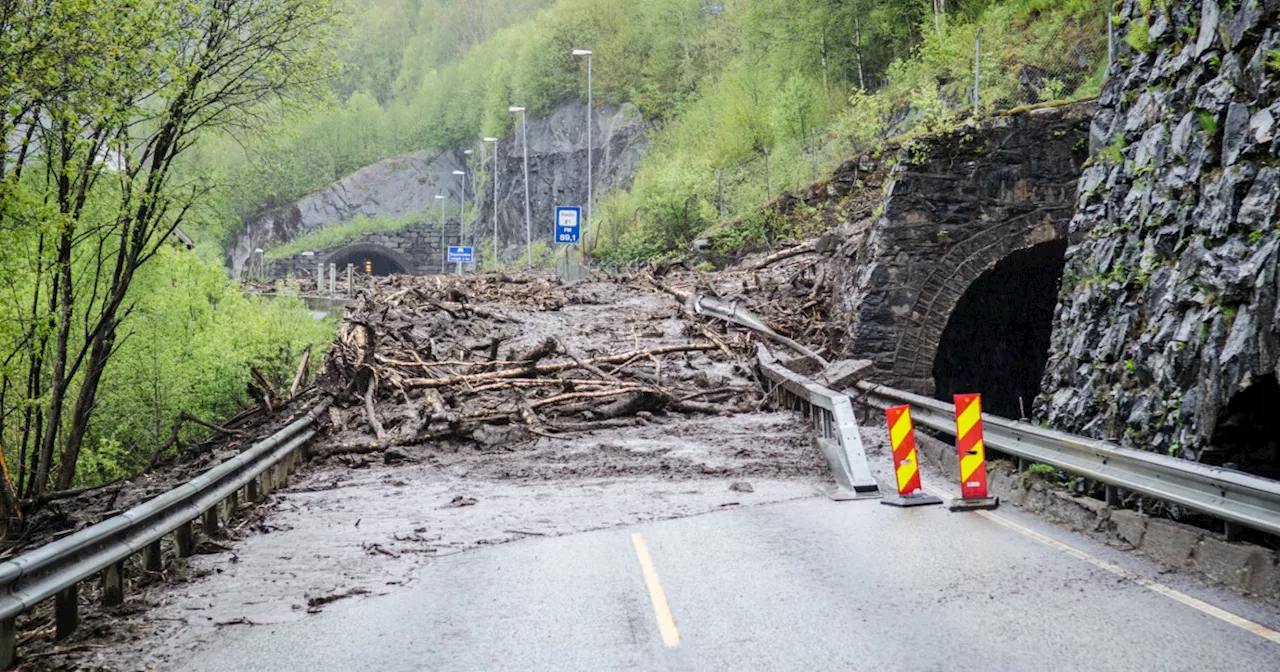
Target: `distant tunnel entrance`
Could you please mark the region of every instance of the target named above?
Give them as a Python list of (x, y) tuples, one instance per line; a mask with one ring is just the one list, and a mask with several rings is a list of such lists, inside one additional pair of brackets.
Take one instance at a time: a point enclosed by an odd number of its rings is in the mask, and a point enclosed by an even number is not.
[(983, 395), (984, 411), (1010, 418), (1021, 417), (1020, 396), (1028, 412), (1038, 392), (1050, 345), (1053, 317), (1065, 259), (1066, 241), (1055, 240), (1011, 253), (976, 279), (960, 298), (949, 317), (937, 350), (933, 367), (936, 397), (949, 402), (954, 394), (978, 392)]
[(351, 264), (357, 274), (367, 273), (379, 276), (402, 274), (416, 274), (416, 270), (407, 257), (393, 250), (379, 245), (369, 244), (355, 244), (336, 251), (326, 259), (326, 264), (333, 264), (342, 272), (347, 264)]
[(1280, 387), (1275, 376), (1269, 374), (1259, 378), (1250, 386), (1234, 395), (1219, 418), (1210, 444), (1201, 457), (1202, 462), (1221, 466), (1228, 465), (1240, 470), (1273, 479), (1280, 478), (1280, 412)]

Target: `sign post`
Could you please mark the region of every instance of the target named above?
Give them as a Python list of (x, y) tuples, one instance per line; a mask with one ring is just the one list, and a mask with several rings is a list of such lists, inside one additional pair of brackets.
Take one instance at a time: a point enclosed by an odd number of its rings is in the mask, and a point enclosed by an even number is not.
[(474, 260), (473, 247), (469, 246), (448, 246), (447, 261), (450, 263), (457, 263), (457, 274), (462, 275), (463, 264), (472, 263)]
[(567, 279), (570, 275), (569, 266), (569, 250), (571, 245), (578, 243), (581, 237), (582, 208), (577, 206), (556, 206), (555, 211), (556, 220), (555, 227), (555, 243), (566, 245), (564, 254), (565, 266), (564, 274)]

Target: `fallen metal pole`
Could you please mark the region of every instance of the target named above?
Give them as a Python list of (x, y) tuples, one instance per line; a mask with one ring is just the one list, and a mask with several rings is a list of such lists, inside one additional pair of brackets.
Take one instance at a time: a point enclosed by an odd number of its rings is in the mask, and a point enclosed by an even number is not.
[(696, 295), (692, 301), (694, 313), (705, 314), (749, 328), (794, 350), (807, 357), (813, 358), (824, 367), (828, 365), (828, 361), (815, 352), (793, 340), (776, 332), (766, 324), (757, 316), (745, 309), (738, 307), (737, 303), (726, 304), (718, 299), (704, 295)]

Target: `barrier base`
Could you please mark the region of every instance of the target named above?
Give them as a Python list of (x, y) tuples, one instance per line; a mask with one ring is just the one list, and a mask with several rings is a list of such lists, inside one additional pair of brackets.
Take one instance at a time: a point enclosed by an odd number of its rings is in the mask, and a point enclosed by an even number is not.
[(981, 498), (956, 498), (950, 501), (949, 511), (967, 511), (996, 509), (999, 504), (999, 497), (983, 497)]
[(861, 491), (853, 490), (844, 486), (838, 485), (830, 485), (822, 490), (832, 501), (848, 501), (880, 498), (878, 490), (873, 489)]
[(938, 497), (921, 492), (918, 492), (907, 495), (893, 495), (885, 497), (881, 500), (881, 504), (906, 508), (910, 507), (928, 505), (941, 504), (942, 500)]

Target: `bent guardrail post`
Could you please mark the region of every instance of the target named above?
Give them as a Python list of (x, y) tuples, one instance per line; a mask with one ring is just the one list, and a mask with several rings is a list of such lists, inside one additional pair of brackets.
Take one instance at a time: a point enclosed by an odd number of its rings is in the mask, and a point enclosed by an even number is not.
[(816, 434), (816, 443), (827, 460), (837, 485), (826, 493), (833, 499), (839, 501), (880, 497), (878, 486), (869, 469), (856, 420), (849, 397), (816, 384), (780, 365), (766, 347), (757, 344), (758, 365), (763, 378), (776, 384), (765, 392), (777, 398), (785, 404), (802, 411), (812, 420)]
[(191, 522), (204, 516), (206, 535), (216, 529), (218, 508), (237, 492), (291, 456), (317, 433), (313, 426), (333, 401), (324, 399), (306, 415), (248, 449), (186, 483), (114, 517), (0, 563), (0, 669), (9, 669), (16, 661), (17, 616), (49, 598), (56, 597), (55, 614), (58, 639), (71, 634), (79, 624), (78, 583), (102, 572), (105, 602), (124, 600), (123, 562), (131, 556), (142, 552), (147, 571), (162, 570), (160, 539), (173, 532), (179, 557), (189, 556), (193, 549)]
[[(983, 413), (986, 446), (1013, 456), (1050, 465), (1100, 482), (1187, 507), (1230, 522), (1273, 534), (1280, 534), (1280, 481), (1151, 452), (1132, 449)], [(954, 409), (953, 404), (863, 381), (857, 384), (860, 400), (876, 408), (909, 403), (917, 423), (948, 433), (955, 433)]]

